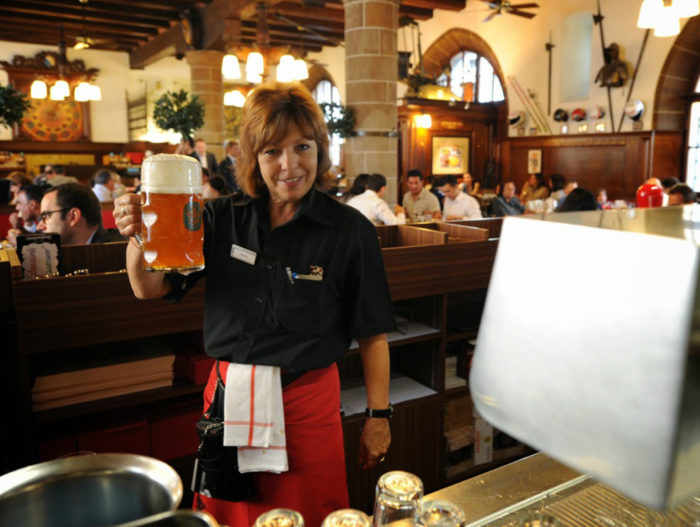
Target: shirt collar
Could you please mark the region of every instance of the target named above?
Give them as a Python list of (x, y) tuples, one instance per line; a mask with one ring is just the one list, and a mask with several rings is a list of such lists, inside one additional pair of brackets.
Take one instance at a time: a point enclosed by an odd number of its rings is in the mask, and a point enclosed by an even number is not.
[[(315, 184), (306, 195), (302, 199), (300, 205), (291, 221), (292, 222), (296, 221), (303, 215), (316, 222), (328, 226), (333, 225), (332, 218), (332, 213), (327, 200), (323, 193), (317, 190)], [(269, 194), (266, 187), (259, 199), (254, 200), (259, 214), (269, 216), (267, 209)]]

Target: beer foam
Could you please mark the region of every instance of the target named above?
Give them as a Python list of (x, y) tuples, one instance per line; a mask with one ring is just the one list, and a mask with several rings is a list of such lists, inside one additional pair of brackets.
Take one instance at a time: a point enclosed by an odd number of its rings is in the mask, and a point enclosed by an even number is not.
[(174, 154), (157, 154), (146, 158), (143, 162), (141, 170), (142, 191), (170, 194), (191, 193), (202, 193), (202, 172), (200, 162), (192, 157)]

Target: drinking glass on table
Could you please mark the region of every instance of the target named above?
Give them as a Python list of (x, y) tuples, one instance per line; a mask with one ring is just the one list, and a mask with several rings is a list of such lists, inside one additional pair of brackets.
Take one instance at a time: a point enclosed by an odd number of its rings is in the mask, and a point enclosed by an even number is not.
[(462, 527), (466, 522), (465, 516), (463, 510), (456, 505), (450, 502), (442, 500), (432, 500), (428, 501), (423, 501), (421, 505), (421, 511), (419, 517), (419, 524), (424, 527)]
[(400, 471), (392, 471), (382, 475), (377, 482), (373, 520), (373, 526), (377, 527), (391, 524), (397, 527), (404, 526), (408, 527), (416, 524), (420, 513), (423, 494), (423, 485), (421, 479), (411, 473)]
[(158, 154), (145, 159), (142, 165), (141, 180), (142, 231), (139, 238), (143, 246), (145, 264), (144, 269), (151, 271), (169, 271), (188, 272), (204, 269), (202, 214), (203, 210), (201, 166), (197, 160), (188, 156), (169, 154)]
[(371, 524), (368, 516), (364, 512), (353, 509), (340, 509), (342, 510), (335, 511), (328, 515), (324, 520), (321, 527), (370, 527)]
[(260, 515), (256, 520), (253, 527), (304, 527), (304, 520), (300, 513), (292, 510), (279, 508), (280, 509), (274, 509)]

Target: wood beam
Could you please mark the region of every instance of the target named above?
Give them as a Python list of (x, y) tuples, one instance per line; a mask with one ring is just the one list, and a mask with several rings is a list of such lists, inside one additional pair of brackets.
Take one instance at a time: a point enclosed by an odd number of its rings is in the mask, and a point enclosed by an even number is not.
[[(119, 15), (126, 13), (133, 16), (169, 20), (177, 19), (179, 16), (179, 11), (171, 7), (169, 2), (165, 9), (147, 8), (141, 5), (137, 8), (127, 5), (122, 2), (118, 5), (107, 1), (90, 0), (87, 4), (81, 4), (80, 10), (85, 9), (86, 12), (101, 13), (115, 13)], [(47, 6), (55, 6), (66, 7), (65, 0), (33, 0), (35, 4)]]
[(433, 17), (433, 10), (415, 7), (405, 6), (407, 5), (401, 5), (399, 9), (399, 17), (404, 16), (408, 16), (415, 20), (428, 20)]
[(183, 33), (179, 25), (171, 28), (160, 34), (143, 45), (133, 50), (130, 54), (130, 65), (131, 69), (141, 69), (163, 58), (180, 54), (184, 54), (188, 48), (187, 43), (185, 42)]
[(466, 2), (465, 0), (401, 0), (402, 5), (413, 7), (417, 7), (425, 9), (442, 9), (454, 11), (460, 11), (465, 8)]
[[(65, 28), (73, 28), (82, 31), (83, 27), (82, 22), (58, 22), (53, 16), (39, 15), (33, 14), (28, 16), (22, 15), (5, 9), (0, 6), (0, 18), (7, 20), (13, 20), (18, 24), (28, 27), (33, 27), (34, 23), (39, 22), (46, 22), (54, 25), (56, 36), (56, 41), (58, 40), (59, 32), (58, 23), (62, 23)], [(158, 29), (142, 27), (137, 28), (119, 23), (110, 23), (94, 22), (89, 26), (107, 30), (121, 31), (123, 33), (145, 35), (158, 35)]]
[(327, 22), (335, 22), (340, 24), (344, 24), (344, 11), (335, 9), (307, 9), (301, 6), (290, 4), (285, 2), (278, 5), (274, 11), (279, 13), (286, 17), (305, 25), (301, 20), (317, 20)]
[[(51, 11), (53, 19), (60, 18), (66, 21), (81, 23), (85, 20), (85, 23), (90, 25), (107, 21), (113, 22), (115, 18), (114, 14), (99, 15), (94, 13), (83, 13), (82, 8), (62, 7)], [(149, 19), (135, 17), (128, 15), (126, 11), (122, 11), (118, 18), (118, 22), (126, 26), (165, 27), (169, 27), (170, 23), (168, 20), (158, 19), (153, 18)], [(23, 2), (20, 4), (14, 3), (6, 4), (5, 9), (14, 13), (28, 15), (32, 17), (47, 13), (45, 6), (31, 2)]]

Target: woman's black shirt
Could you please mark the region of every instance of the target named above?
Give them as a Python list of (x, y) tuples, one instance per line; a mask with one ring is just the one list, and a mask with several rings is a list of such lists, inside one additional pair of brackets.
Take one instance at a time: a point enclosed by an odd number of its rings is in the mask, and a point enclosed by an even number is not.
[[(266, 199), (225, 197), (206, 203), (204, 217), (204, 247), (206, 270), (185, 276), (168, 274), (173, 291), (165, 298), (178, 301), (200, 277), (206, 274), (204, 332), (207, 355), (232, 362), (277, 365), (288, 371), (304, 371), (328, 366), (346, 352), (353, 337), (364, 337), (389, 332), (395, 327), (387, 281), (376, 231), (373, 225), (357, 211), (312, 188), (303, 199), (293, 219), (271, 231)], [(321, 280), (308, 279), (308, 275), (320, 274)]]

